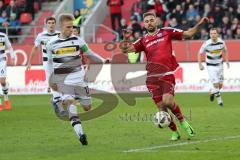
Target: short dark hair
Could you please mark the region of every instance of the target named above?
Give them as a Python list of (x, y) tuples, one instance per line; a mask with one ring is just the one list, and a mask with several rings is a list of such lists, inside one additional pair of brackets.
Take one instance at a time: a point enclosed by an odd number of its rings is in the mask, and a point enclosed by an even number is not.
[(56, 24), (56, 19), (53, 17), (47, 17), (45, 21), (46, 25), (48, 22), (49, 21), (53, 20)]
[(152, 16), (156, 17), (156, 14), (153, 12), (147, 12), (143, 14), (143, 18), (144, 18), (148, 16)]
[(215, 30), (218, 34), (218, 32), (217, 28), (213, 27), (214, 28), (210, 28), (210, 32), (211, 31)]

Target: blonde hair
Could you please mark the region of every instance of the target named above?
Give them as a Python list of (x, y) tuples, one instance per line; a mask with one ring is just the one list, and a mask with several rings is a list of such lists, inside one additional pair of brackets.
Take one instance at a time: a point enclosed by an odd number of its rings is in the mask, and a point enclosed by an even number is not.
[(75, 19), (73, 15), (69, 13), (62, 13), (64, 14), (60, 14), (58, 18), (58, 19), (60, 26), (63, 22), (64, 21), (74, 21)]

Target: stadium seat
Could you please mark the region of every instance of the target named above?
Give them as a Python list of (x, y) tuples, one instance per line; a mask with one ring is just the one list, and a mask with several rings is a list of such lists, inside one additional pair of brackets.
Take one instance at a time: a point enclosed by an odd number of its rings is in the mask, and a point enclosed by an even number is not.
[(38, 12), (40, 7), (39, 8), (39, 3), (38, 2), (34, 2), (34, 10), (36, 14)]
[(31, 14), (29, 13), (21, 13), (20, 18), (20, 22), (23, 24), (27, 24), (31, 22), (32, 18), (31, 19)]

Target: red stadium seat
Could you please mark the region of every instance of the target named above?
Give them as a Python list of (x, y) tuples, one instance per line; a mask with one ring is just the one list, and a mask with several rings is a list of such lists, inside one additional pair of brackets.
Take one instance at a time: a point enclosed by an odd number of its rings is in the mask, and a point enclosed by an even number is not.
[(21, 13), (20, 18), (20, 22), (23, 24), (27, 24), (31, 22), (32, 18), (31, 19), (31, 14), (29, 13)]
[(38, 2), (34, 2), (34, 10), (36, 14), (38, 12), (40, 7), (39, 8), (39, 3)]

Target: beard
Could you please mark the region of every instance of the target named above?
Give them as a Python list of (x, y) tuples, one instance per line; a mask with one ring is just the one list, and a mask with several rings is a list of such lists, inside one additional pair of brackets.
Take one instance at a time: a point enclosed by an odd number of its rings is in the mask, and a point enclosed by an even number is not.
[(156, 27), (150, 27), (152, 28), (148, 28), (147, 31), (147, 32), (152, 33), (154, 33), (156, 31)]

